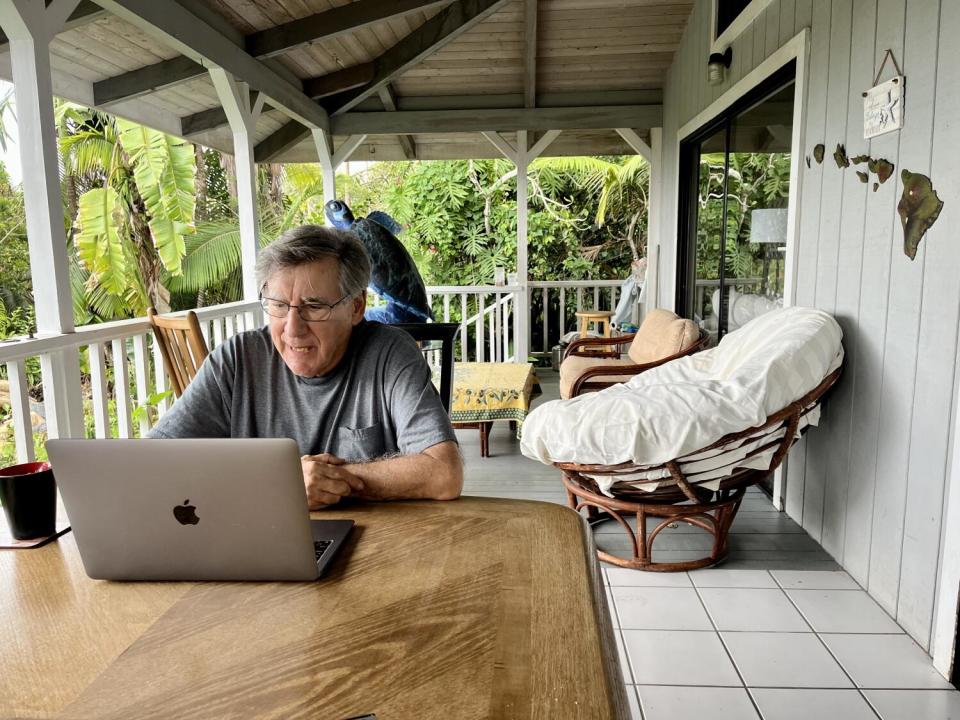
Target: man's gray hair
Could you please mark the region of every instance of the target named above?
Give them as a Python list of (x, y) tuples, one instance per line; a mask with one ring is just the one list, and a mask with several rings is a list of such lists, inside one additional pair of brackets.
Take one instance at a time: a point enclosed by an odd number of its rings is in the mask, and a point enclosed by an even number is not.
[(354, 233), (317, 225), (303, 225), (284, 232), (278, 240), (270, 244), (259, 253), (255, 267), (257, 286), (262, 290), (269, 278), (277, 271), (319, 261), (326, 257), (332, 257), (338, 260), (338, 272), (339, 290), (342, 296), (355, 297), (365, 292), (371, 277), (370, 260), (362, 243)]

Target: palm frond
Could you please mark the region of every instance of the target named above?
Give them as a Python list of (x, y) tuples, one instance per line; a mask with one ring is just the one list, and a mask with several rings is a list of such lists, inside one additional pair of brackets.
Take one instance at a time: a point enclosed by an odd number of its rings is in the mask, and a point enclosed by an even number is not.
[(220, 221), (201, 224), (194, 235), (188, 236), (185, 241), (185, 254), (182, 261), (182, 275), (170, 277), (166, 284), (173, 293), (193, 293), (222, 282), (240, 267), (240, 231), (236, 222)]
[(116, 122), (120, 133), (120, 141), (133, 163), (134, 179), (149, 214), (148, 222), (156, 249), (166, 270), (176, 277), (181, 271), (181, 264), (185, 251), (184, 236), (192, 233), (195, 204), (195, 155), (191, 144), (160, 132), (118, 118)]

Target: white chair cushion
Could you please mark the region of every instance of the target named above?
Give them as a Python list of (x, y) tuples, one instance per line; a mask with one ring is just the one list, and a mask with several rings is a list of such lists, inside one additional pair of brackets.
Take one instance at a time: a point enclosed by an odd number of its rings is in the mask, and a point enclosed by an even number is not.
[[(572, 399), (547, 402), (530, 412), (525, 422), (521, 445), (523, 454), (547, 464), (558, 462), (607, 465), (629, 462), (641, 466), (657, 465), (701, 450), (728, 434), (740, 432), (763, 423), (771, 415), (806, 395), (843, 361), (842, 331), (830, 314), (810, 308), (792, 307), (770, 311), (724, 337), (717, 347), (656, 367), (620, 385)], [(808, 420), (814, 424), (819, 414), (813, 412)]]

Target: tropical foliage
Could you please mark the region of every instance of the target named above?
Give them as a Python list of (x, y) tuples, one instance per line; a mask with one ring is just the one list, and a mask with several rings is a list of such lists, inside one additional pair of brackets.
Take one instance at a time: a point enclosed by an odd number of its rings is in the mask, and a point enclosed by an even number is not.
[(129, 312), (143, 315), (150, 304), (164, 311), (169, 309), (169, 292), (164, 283), (167, 276), (180, 276), (186, 237), (194, 232), (195, 190), (195, 158), (192, 144), (130, 122), (64, 102), (57, 107), (57, 115), (68, 217), (73, 219), (72, 233), (80, 266), (75, 269), (75, 284), (81, 296), (74, 307), (89, 318), (113, 319)]

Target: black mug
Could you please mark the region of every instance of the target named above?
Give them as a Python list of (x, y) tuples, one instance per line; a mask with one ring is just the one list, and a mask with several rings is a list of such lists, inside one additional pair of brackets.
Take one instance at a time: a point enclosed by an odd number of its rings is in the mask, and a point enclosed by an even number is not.
[(16, 465), (0, 469), (0, 499), (13, 537), (18, 540), (47, 537), (54, 534), (56, 522), (56, 485), (50, 464), (46, 462), (35, 462)]

